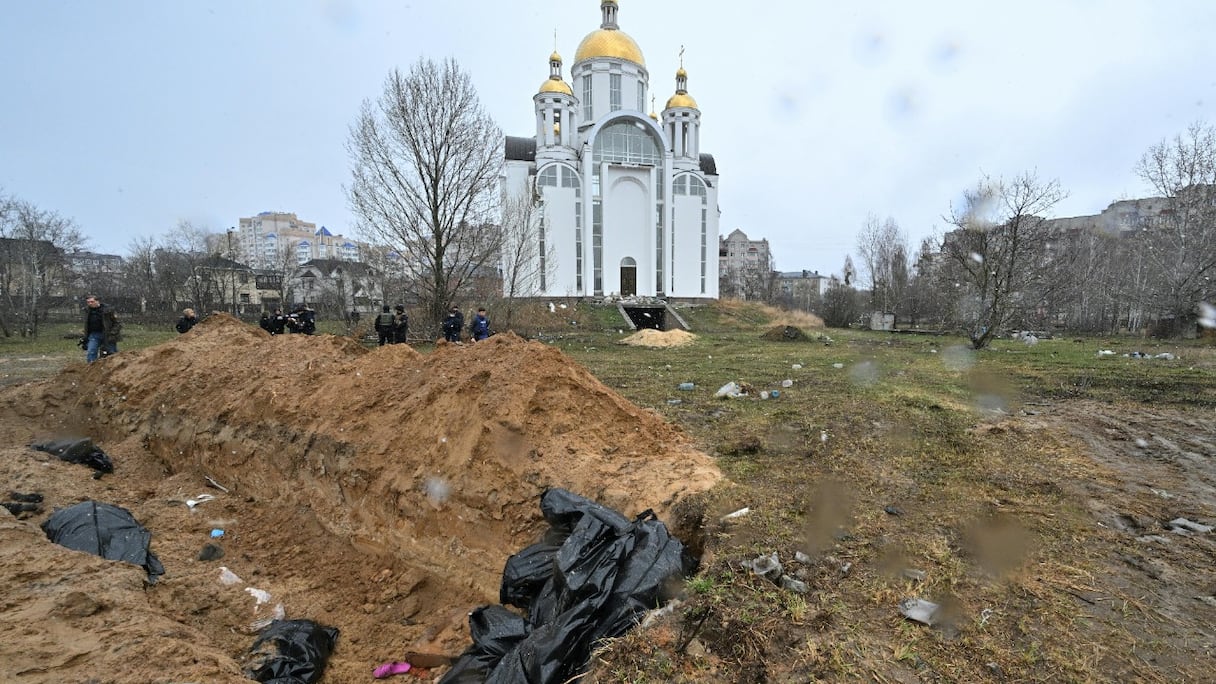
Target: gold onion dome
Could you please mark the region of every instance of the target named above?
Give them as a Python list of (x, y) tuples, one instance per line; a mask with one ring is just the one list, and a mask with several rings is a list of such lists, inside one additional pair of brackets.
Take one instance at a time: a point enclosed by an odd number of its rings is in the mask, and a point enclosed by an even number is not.
[(602, 57), (608, 57), (617, 58), (632, 62), (644, 67), (645, 63), (643, 55), (637, 43), (629, 36), (618, 29), (598, 29), (585, 37), (579, 45), (576, 52), (575, 62), (581, 62), (585, 60)]
[(693, 97), (682, 91), (678, 91), (666, 103), (666, 109), (681, 107), (696, 109), (698, 108), (696, 101)]
[(573, 96), (573, 92), (571, 86), (559, 78), (549, 78), (544, 81), (539, 88), (538, 93), (560, 93)]

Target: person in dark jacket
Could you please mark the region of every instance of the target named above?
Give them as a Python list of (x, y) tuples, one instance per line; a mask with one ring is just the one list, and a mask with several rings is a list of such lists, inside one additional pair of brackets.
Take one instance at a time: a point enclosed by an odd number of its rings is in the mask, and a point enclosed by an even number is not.
[(176, 323), (175, 328), (180, 334), (184, 334), (190, 331), (198, 322), (195, 311), (191, 308), (187, 308), (183, 310), (183, 315)]
[(391, 311), (389, 305), (384, 305), (381, 312), (374, 321), (374, 328), (378, 335), (378, 342), (379, 346), (393, 343), (394, 330), (396, 323), (395, 317)]
[(121, 325), (116, 314), (110, 306), (102, 303), (96, 295), (89, 295), (86, 299), (85, 321), (83, 342), (85, 349), (87, 362), (92, 363), (99, 357), (117, 353), (117, 344), (121, 339)]
[(271, 320), (269, 314), (265, 311), (263, 311), (259, 320), (259, 327), (269, 333), (271, 332)]
[(441, 326), (444, 337), (448, 342), (460, 342), (461, 331), (464, 325), (463, 316), (457, 307), (453, 306)]
[(479, 308), (470, 326), (471, 337), (475, 341), (479, 341), (487, 339), (490, 334), (489, 322), (485, 308)]
[(397, 304), (395, 310), (394, 343), (403, 344), (407, 343), (408, 325), (408, 316), (403, 305)]
[(273, 335), (280, 335), (284, 334), (287, 323), (287, 316), (283, 314), (282, 309), (276, 309), (273, 317), (271, 317), (269, 324), (269, 332)]

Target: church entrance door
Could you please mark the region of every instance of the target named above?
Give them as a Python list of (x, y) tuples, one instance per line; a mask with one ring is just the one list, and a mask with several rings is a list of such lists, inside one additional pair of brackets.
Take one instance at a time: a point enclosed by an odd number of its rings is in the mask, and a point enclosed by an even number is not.
[(635, 296), (637, 293), (636, 278), (636, 266), (621, 266), (620, 272), (621, 296)]

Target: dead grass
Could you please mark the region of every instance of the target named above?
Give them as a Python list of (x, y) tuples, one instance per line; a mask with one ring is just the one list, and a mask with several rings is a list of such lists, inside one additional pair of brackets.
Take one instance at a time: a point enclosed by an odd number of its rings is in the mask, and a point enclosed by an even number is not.
[[(1012, 343), (955, 358), (945, 350), (964, 341), (832, 330), (835, 345), (791, 345), (757, 339), (771, 321), (768, 313), (728, 301), (717, 321), (755, 321), (740, 330), (703, 334), (695, 347), (622, 352), (585, 344), (567, 350), (608, 384), (643, 406), (651, 406), (692, 433), (733, 482), (702, 497), (705, 552), (703, 567), (670, 629), (696, 630), (685, 652), (637, 633), (601, 652), (593, 681), (807, 681), (861, 678), (876, 681), (1194, 681), (1206, 678), (1205, 648), (1216, 641), (1185, 588), (1165, 586), (1128, 563), (1156, 568), (1134, 535), (1118, 532), (1096, 514), (1092, 499), (1111, 509), (1162, 520), (1173, 509), (1149, 508), (1137, 496), (1146, 487), (1095, 461), (1091, 441), (1110, 437), (1099, 424), (1088, 441), (1063, 428), (1096, 411), (1116, 416), (1142, 411), (1140, 402), (1179, 407), (1181, 419), (1160, 429), (1190, 430), (1185, 417), (1212, 404), (1215, 381), (1207, 347), (1182, 347), (1182, 362), (1136, 363), (1131, 359), (1098, 359), (1092, 342), (1049, 341), (1032, 348)], [(811, 585), (810, 594), (795, 595), (753, 575), (739, 563), (775, 551), (790, 573)], [(908, 622), (897, 611), (900, 599), (927, 598), (946, 607), (947, 624), (932, 628)], [(749, 382), (761, 389), (779, 388), (783, 379), (793, 380), (778, 399), (713, 399), (713, 392), (726, 381)], [(1210, 546), (1180, 554), (1181, 567), (1211, 568), (1216, 555)], [(1060, 378), (1083, 378), (1068, 398), (1058, 396)], [(721, 515), (747, 506), (752, 514), (726, 522)], [(1216, 583), (1216, 575), (1205, 569), (1191, 586)], [(924, 581), (905, 579), (902, 570), (923, 570)], [(677, 391), (679, 382), (695, 382), (694, 392)], [(808, 565), (792, 561), (797, 551), (809, 554)], [(1190, 504), (1210, 513), (1211, 500)]]

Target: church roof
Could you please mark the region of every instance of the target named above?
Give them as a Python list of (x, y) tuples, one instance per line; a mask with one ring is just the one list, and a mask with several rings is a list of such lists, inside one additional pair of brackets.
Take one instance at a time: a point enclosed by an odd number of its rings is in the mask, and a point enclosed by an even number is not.
[(704, 174), (711, 175), (718, 175), (716, 164), (716, 162), (711, 154), (703, 153), (699, 155), (699, 165), (700, 169)]
[(536, 142), (535, 138), (529, 138), (514, 136), (506, 136), (505, 141), (505, 159), (509, 160), (528, 161), (535, 161), (536, 153)]

